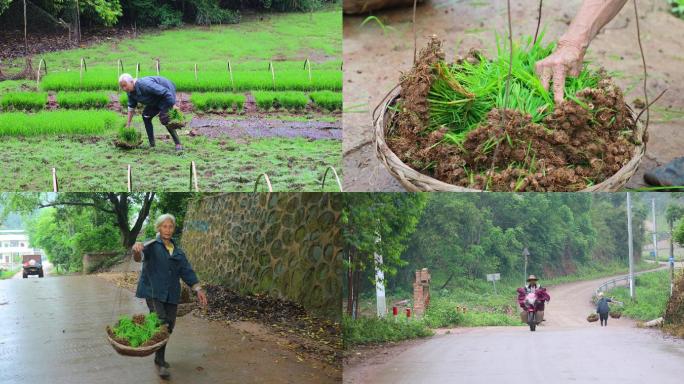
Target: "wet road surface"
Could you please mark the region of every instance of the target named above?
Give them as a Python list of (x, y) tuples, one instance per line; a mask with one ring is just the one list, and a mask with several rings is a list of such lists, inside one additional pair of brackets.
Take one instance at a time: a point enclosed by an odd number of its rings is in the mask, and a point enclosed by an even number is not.
[(684, 376), (684, 342), (666, 336), (655, 330), (636, 328), (634, 321), (625, 318), (609, 320), (609, 327), (600, 327), (599, 323), (587, 323), (586, 316), (594, 310), (590, 300), (595, 289), (608, 278), (572, 283), (548, 288), (552, 299), (546, 308), (545, 317), (547, 321), (533, 333), (526, 327), (495, 327), (455, 329), (418, 343), (381, 363), (373, 365), (360, 364), (344, 371), (344, 383), (518, 383), (522, 382), (541, 383), (587, 383), (592, 382), (630, 384), (645, 383), (681, 383)]
[[(120, 314), (147, 313), (146, 305), (131, 293), (95, 276), (69, 276), (38, 279), (10, 279), (0, 281), (0, 303), (7, 303), (0, 306), (0, 384), (79, 383), (152, 383), (163, 382), (158, 378), (152, 357), (125, 357), (117, 355), (105, 339), (105, 326), (115, 322)], [(190, 315), (178, 319), (176, 327), (167, 347), (166, 357), (171, 366), (171, 380), (166, 382), (190, 383), (335, 383), (335, 378), (326, 375), (316, 362), (300, 362), (295, 354), (273, 343), (261, 341), (218, 322), (210, 322)]]

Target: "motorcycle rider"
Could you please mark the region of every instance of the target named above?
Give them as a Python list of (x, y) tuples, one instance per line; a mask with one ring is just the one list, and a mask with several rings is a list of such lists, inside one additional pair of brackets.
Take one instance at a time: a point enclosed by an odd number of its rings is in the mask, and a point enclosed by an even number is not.
[(536, 307), (538, 323), (543, 322), (544, 315), (545, 303), (549, 301), (550, 297), (544, 288), (538, 283), (538, 278), (532, 274), (527, 279), (527, 284), (523, 287), (518, 289), (518, 302), (522, 310), (521, 315), (521, 319), (523, 322), (527, 322), (527, 315), (525, 299), (526, 295), (530, 293), (535, 293), (539, 302)]

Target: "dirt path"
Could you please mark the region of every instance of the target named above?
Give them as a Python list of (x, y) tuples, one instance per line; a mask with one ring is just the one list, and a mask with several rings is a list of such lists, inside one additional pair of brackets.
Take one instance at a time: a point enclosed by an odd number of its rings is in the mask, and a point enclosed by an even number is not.
[[(684, 342), (665, 337), (657, 331), (635, 328), (635, 322), (627, 318), (609, 319), (609, 326), (604, 328), (595, 323), (588, 323), (585, 318), (594, 308), (590, 300), (596, 288), (611, 277), (571, 283), (547, 288), (552, 298), (546, 309), (544, 325), (533, 334), (525, 327), (491, 327), (438, 330), (438, 335), (426, 340), (417, 340), (387, 348), (360, 352), (369, 356), (366, 360), (350, 359), (352, 363), (344, 366), (344, 383), (442, 383), (458, 376), (459, 382), (476, 383), (518, 383), (522, 376), (533, 382), (551, 382), (555, 383), (599, 381), (609, 383), (641, 383), (647, 380), (655, 380), (661, 383), (679, 383), (684, 370), (681, 360), (684, 356)], [(648, 360), (634, 357), (648, 355)]]
[[(0, 281), (0, 303), (9, 302), (0, 307), (0, 369), (0, 383), (119, 383), (133, 382), (150, 383), (159, 381), (152, 357), (140, 358), (123, 357), (116, 354), (104, 337), (104, 327), (122, 314), (148, 312), (144, 303), (125, 290), (119, 290), (103, 279), (93, 276), (71, 276), (40, 279), (11, 279)], [(296, 354), (278, 344), (264, 341), (218, 322), (211, 322), (189, 315), (179, 318), (167, 350), (167, 359), (171, 366), (172, 382), (185, 383), (331, 383), (340, 380), (326, 374), (319, 362), (298, 360)]]
[[(388, 28), (383, 31), (375, 22), (359, 27), (365, 17), (345, 17), (344, 24), (344, 143), (345, 191), (400, 191), (404, 188), (386, 170), (376, 158), (371, 144), (372, 136), (371, 111), (397, 82), (401, 72), (410, 69), (413, 56), (413, 39), (410, 9), (396, 9), (375, 13)], [(651, 117), (650, 138), (643, 164), (629, 182), (628, 187), (643, 186), (643, 171), (683, 154), (684, 136), (680, 134), (684, 119), (684, 99), (678, 96), (684, 91), (684, 72), (680, 69), (684, 58), (684, 21), (666, 13), (667, 3), (661, 0), (639, 0), (641, 33), (649, 72), (649, 95), (653, 98), (664, 89), (669, 90), (656, 105)], [(470, 48), (476, 48), (490, 54), (494, 51), (494, 31), (503, 34), (505, 30), (505, 1), (460, 0), (434, 0), (418, 7), (417, 18), (418, 45), (424, 44), (428, 35), (436, 34), (446, 40), (446, 58), (453, 58), (456, 52), (463, 54)], [(628, 2), (621, 12), (592, 42), (587, 59), (612, 71), (621, 72), (616, 82), (627, 91), (626, 100), (631, 103), (636, 97), (643, 100), (641, 59), (638, 49), (632, 2)], [(569, 0), (556, 2), (545, 2), (542, 23), (547, 27), (546, 39), (556, 39), (562, 34), (579, 7), (581, 0)], [(514, 37), (533, 34), (536, 26), (536, 7), (525, 1), (512, 1)]]

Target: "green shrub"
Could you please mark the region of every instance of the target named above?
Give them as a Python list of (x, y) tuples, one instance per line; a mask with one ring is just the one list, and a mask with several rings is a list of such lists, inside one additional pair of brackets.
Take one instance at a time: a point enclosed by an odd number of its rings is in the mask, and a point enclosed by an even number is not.
[(70, 134), (99, 134), (120, 127), (124, 122), (122, 116), (114, 112), (108, 111), (93, 111), (73, 110), (71, 111), (44, 111), (33, 114), (14, 112), (0, 114), (0, 136), (28, 136)]
[(71, 109), (97, 109), (106, 107), (109, 102), (109, 94), (105, 92), (59, 92), (56, 97), (57, 102), (60, 108)]
[(36, 110), (41, 110), (46, 106), (48, 96), (46, 92), (10, 92), (0, 96), (0, 106), (4, 110), (23, 110), (28, 111)]
[(308, 97), (303, 92), (277, 92), (257, 91), (252, 93), (259, 108), (264, 110), (268, 110), (272, 108), (282, 108), (290, 110), (297, 110), (304, 109), (307, 105), (309, 101)]
[(379, 318), (374, 317), (370, 318), (362, 317), (354, 320), (348, 316), (344, 316), (342, 322), (343, 344), (345, 349), (355, 345), (378, 343), (403, 340), (430, 336), (434, 334), (426, 325), (423, 321), (417, 320), (409, 320), (411, 321)]
[(684, 0), (668, 0), (668, 4), (671, 6), (670, 11), (671, 13), (680, 18), (684, 18)]
[(608, 291), (607, 296), (611, 296), (617, 300), (624, 303), (624, 308), (618, 309), (618, 305), (611, 305), (611, 309), (621, 310), (624, 315), (637, 320), (648, 321), (663, 316), (666, 308), (669, 297), (670, 284), (669, 279), (669, 271), (658, 271), (636, 276), (635, 289), (636, 287), (636, 300), (632, 301), (629, 295), (629, 291), (628, 287), (618, 287)]
[(240, 112), (243, 108), (245, 100), (245, 94), (223, 93), (193, 93), (190, 100), (195, 108), (205, 111), (210, 110), (220, 110), (233, 109)]
[(338, 110), (342, 109), (343, 102), (343, 98), (342, 93), (338, 92), (326, 91), (310, 92), (309, 96), (315, 104), (321, 107), (330, 111)]

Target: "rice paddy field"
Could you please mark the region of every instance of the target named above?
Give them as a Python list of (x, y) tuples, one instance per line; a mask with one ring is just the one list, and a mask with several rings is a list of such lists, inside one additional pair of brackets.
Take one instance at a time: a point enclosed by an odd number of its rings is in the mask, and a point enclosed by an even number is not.
[[(266, 173), (275, 191), (336, 191), (340, 189), (330, 174), (322, 186), (324, 174), (331, 166), (341, 175), (342, 43), (342, 15), (339, 7), (309, 14), (276, 14), (230, 26), (194, 27), (158, 32), (147, 32), (136, 38), (109, 42), (85, 48), (47, 53), (34, 61), (44, 59), (39, 79), (0, 82), (0, 149), (7, 164), (0, 174), (0, 182), (6, 190), (52, 190), (52, 171), (55, 167), (61, 191), (118, 191), (127, 189), (127, 168), (131, 165), (133, 190), (190, 190), (190, 164), (195, 163), (198, 190), (253, 191), (257, 178)], [(154, 118), (156, 148), (149, 147), (138, 107), (132, 124), (144, 140), (136, 149), (122, 150), (113, 144), (125, 124), (127, 95), (118, 89), (118, 76), (125, 72), (137, 77), (161, 75), (171, 80), (177, 88), (176, 107), (186, 115), (187, 127), (177, 131), (185, 150), (177, 153), (166, 129)], [(267, 189), (262, 177), (258, 190)]]

